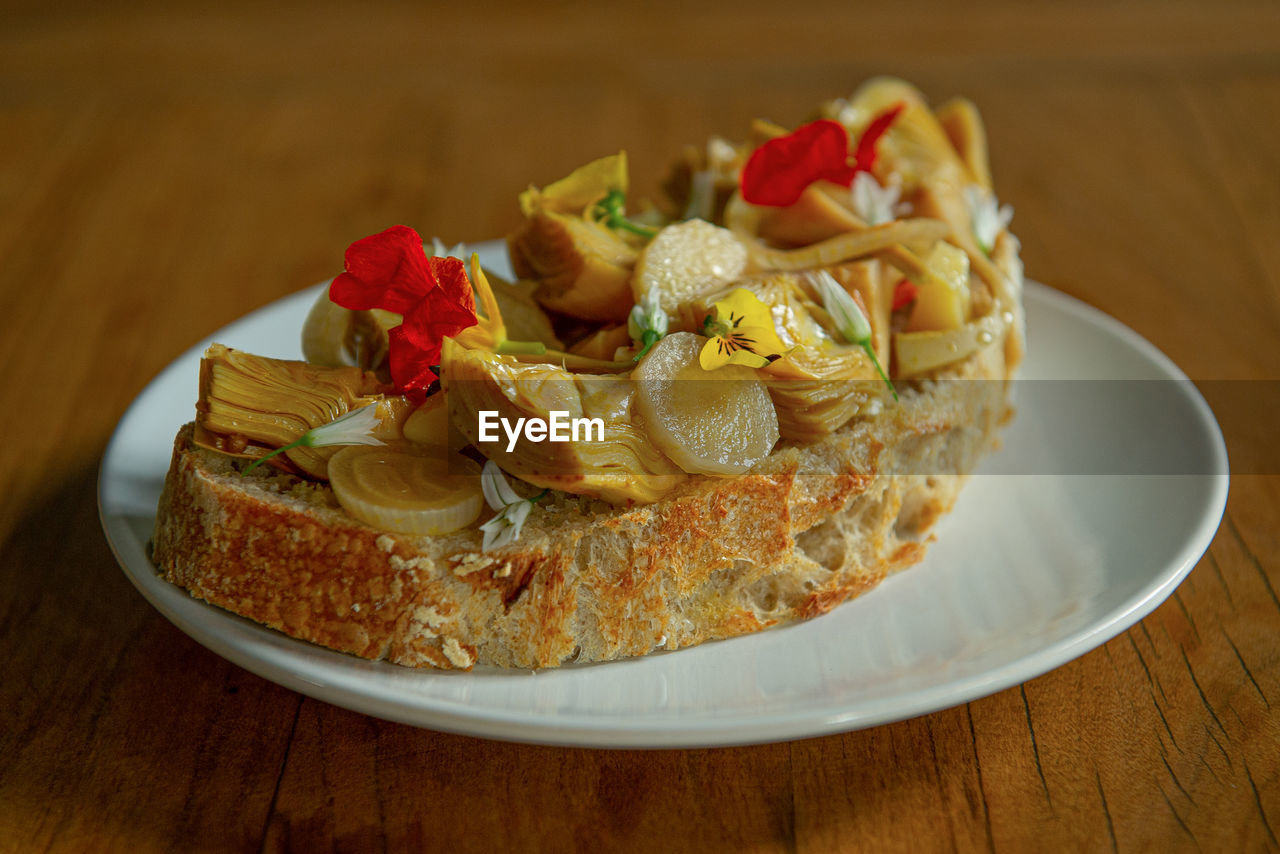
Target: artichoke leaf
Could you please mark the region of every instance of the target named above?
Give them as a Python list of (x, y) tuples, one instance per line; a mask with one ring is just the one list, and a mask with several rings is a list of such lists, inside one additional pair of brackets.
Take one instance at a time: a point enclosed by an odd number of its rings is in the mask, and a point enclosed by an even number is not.
[(600, 322), (624, 321), (631, 307), (631, 277), (639, 253), (608, 227), (576, 216), (549, 210), (538, 210), (531, 214), (520, 228), (508, 236), (507, 243), (512, 265), (518, 277), (536, 282), (535, 299), (546, 309), (581, 319)]
[(628, 171), (626, 153), (622, 151), (617, 154), (600, 158), (576, 169), (567, 176), (556, 181), (541, 190), (532, 186), (520, 195), (519, 200), (522, 212), (528, 217), (541, 209), (563, 213), (580, 215), (588, 208), (611, 192), (618, 191), (625, 194), (628, 187)]

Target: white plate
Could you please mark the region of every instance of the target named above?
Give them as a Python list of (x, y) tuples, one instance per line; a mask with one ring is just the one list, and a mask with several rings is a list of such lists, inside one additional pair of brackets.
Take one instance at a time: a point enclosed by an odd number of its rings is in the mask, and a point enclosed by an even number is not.
[[(872, 726), (960, 704), (1030, 679), (1091, 650), (1140, 620), (1168, 596), (1206, 550), (1223, 514), (1228, 488), (1227, 454), (1214, 417), (1192, 384), (1153, 346), (1111, 318), (1044, 286), (1028, 283), (1026, 294), (1030, 348), (1021, 376), (1015, 395), (1020, 412), (1006, 432), (1004, 448), (971, 480), (923, 563), (821, 618), (770, 632), (632, 660), (533, 672), (478, 668), (470, 673), (422, 671), (363, 660), (303, 643), (193, 599), (157, 576), (146, 552), (174, 432), (192, 416), (201, 343), (169, 366), (141, 394), (124, 416), (103, 458), (99, 493), (101, 522), (116, 556), (134, 585), (166, 617), (204, 646), (256, 674), (326, 702), (412, 725), (506, 740), (600, 747), (695, 747), (785, 740)], [(297, 357), (300, 323), (319, 288), (310, 289), (256, 311), (210, 338), (263, 355)], [(485, 244), (486, 265), (506, 267), (499, 245)], [(1084, 379), (1130, 382), (1047, 382)]]

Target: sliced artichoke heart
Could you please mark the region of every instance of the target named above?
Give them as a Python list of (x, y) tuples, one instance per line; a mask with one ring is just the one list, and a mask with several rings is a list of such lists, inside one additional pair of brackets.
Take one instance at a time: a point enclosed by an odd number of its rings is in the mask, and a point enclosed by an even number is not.
[(628, 170), (626, 152), (622, 151), (590, 162), (576, 169), (567, 176), (556, 181), (542, 189), (531, 187), (521, 194), (519, 201), (523, 213), (528, 216), (540, 210), (546, 210), (574, 214), (579, 214), (612, 191), (626, 192), (628, 187)]
[(965, 98), (954, 98), (941, 106), (935, 111), (936, 117), (953, 146), (977, 183), (987, 189), (992, 187), (986, 132), (979, 111), (973, 102)]
[(865, 228), (866, 224), (853, 213), (848, 189), (826, 181), (817, 181), (806, 188), (795, 203), (786, 207), (766, 207), (761, 209), (756, 222), (756, 235), (772, 244), (779, 246), (803, 246), (820, 242), (844, 233)]
[(606, 226), (584, 219), (580, 216), (548, 210), (534, 210), (518, 230), (508, 236), (507, 243), (513, 269), (520, 278), (537, 282), (535, 297), (544, 308), (581, 319), (596, 321), (624, 321), (632, 305), (630, 281), (637, 256), (636, 250)]
[(925, 260), (928, 275), (914, 278), (918, 289), (916, 300), (906, 326), (906, 332), (939, 331), (961, 327), (969, 318), (971, 301), (969, 256), (962, 248), (940, 240)]
[[(298, 361), (267, 358), (213, 344), (206, 350), (201, 365), (195, 441), (204, 447), (245, 457), (256, 457), (288, 444), (310, 430), (330, 422), (356, 408), (372, 404), (379, 405), (379, 426), (375, 435), (384, 440), (397, 438), (412, 407), (401, 397), (381, 395), (377, 378), (355, 367), (328, 368)], [(327, 478), (327, 461), (336, 449), (298, 447), (285, 452), (291, 462), (311, 477)]]
[(534, 293), (536, 285), (527, 281), (508, 282), (489, 271), (484, 271), (491, 285), (491, 291), (505, 325), (507, 337), (512, 340), (541, 342), (550, 350), (563, 350), (563, 344), (557, 336), (547, 315), (537, 301)]
[(811, 442), (833, 433), (857, 415), (876, 411), (887, 392), (873, 364), (861, 347), (830, 345), (798, 348), (761, 370), (776, 410), (781, 436), (789, 440)]
[(526, 222), (506, 239), (513, 269), (520, 278), (537, 282), (536, 299), (547, 309), (581, 319), (597, 321), (623, 321), (630, 308), (630, 277), (638, 254), (624, 236), (590, 218), (591, 208), (610, 193), (627, 191), (627, 170), (625, 152), (589, 163), (541, 190), (532, 186), (519, 197)]

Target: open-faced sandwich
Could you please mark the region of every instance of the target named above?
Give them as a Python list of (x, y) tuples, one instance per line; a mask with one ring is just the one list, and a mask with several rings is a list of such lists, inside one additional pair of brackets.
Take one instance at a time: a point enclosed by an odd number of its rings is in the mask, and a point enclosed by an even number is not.
[(506, 240), (515, 282), (451, 256), (401, 225), (356, 242), (301, 329), (305, 361), (282, 361), (212, 345), (202, 359), (195, 422), (180, 429), (159, 509), (153, 556), (162, 575), (199, 598), (302, 639), (353, 654), (412, 666), (537, 668), (671, 650), (818, 616), (922, 557), (929, 527), (945, 512), (1009, 414), (1008, 381), (1023, 352), (1019, 248), (992, 190), (984, 132), (973, 104), (956, 99), (932, 111), (918, 91), (900, 81), (880, 79), (821, 107), (818, 118), (793, 130), (758, 121), (742, 145), (716, 138), (680, 158), (667, 185), (666, 209), (628, 205), (625, 155), (606, 156), (518, 199), (525, 220)]

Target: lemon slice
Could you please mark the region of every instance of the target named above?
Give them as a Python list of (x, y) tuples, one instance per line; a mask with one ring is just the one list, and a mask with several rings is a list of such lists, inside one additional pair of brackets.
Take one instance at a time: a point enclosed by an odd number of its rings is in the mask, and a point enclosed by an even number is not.
[(754, 369), (732, 364), (710, 371), (702, 370), (698, 357), (705, 339), (689, 332), (677, 332), (660, 339), (633, 374), (638, 388), (634, 404), (655, 444), (680, 467), (690, 473), (728, 475), (741, 473), (769, 455), (780, 436), (777, 414), (765, 385)]
[(376, 528), (397, 533), (420, 535), (440, 535), (458, 530), (472, 523), (479, 516), (483, 503), (479, 466), (468, 458), (436, 450), (430, 454), (385, 447), (351, 446), (342, 449), (329, 460), (328, 472), (331, 486), (339, 502), (351, 515)]

